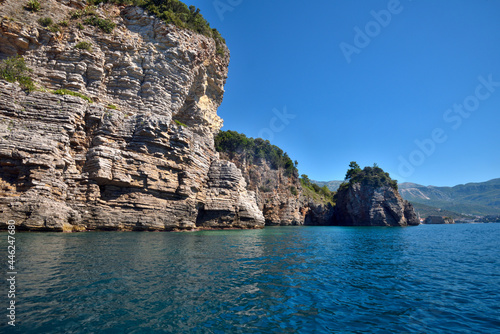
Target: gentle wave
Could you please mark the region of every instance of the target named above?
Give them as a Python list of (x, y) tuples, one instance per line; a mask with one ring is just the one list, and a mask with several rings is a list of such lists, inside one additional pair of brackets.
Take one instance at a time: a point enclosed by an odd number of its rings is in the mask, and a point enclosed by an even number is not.
[[(400, 332), (423, 333), (444, 332), (467, 333), (494, 333), (500, 328), (500, 224), (478, 225), (437, 225), (402, 228), (304, 227), (279, 227), (245, 231), (211, 231), (191, 233), (105, 233), (57, 234), (18, 233), (16, 242), (18, 265), (17, 323), (14, 333), (147, 333), (151, 332), (188, 333), (387, 333)], [(1, 233), (0, 247), (6, 249), (6, 234)]]

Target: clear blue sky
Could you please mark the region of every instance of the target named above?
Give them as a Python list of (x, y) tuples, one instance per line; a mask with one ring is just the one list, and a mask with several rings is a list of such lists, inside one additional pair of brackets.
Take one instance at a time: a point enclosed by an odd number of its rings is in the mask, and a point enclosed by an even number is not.
[(500, 176), (500, 1), (489, 0), (447, 1), (417, 0), (348, 1), (234, 0), (186, 0), (187, 4), (197, 6), (208, 21), (222, 33), (232, 54), (225, 95), (218, 114), (224, 119), (224, 130), (234, 130), (252, 137), (264, 137), (287, 152), (293, 160), (299, 160), (299, 172), (313, 179), (322, 181), (343, 179), (350, 161), (357, 161), (362, 167), (376, 163), (399, 181), (441, 186), (484, 181)]

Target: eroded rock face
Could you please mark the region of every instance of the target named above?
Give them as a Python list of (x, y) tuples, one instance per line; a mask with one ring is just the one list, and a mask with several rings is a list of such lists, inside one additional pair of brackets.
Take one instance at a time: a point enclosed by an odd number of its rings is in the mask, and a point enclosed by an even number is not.
[(297, 177), (292, 175), (285, 175), (283, 169), (273, 169), (267, 161), (263, 159), (257, 164), (248, 162), (244, 155), (233, 153), (230, 157), (227, 153), (222, 153), (222, 157), (235, 163), (238, 168), (240, 168), (250, 190), (255, 192), (258, 206), (262, 212), (267, 226), (276, 226), (303, 225), (306, 212), (301, 195), (301, 188), (300, 183)]
[(330, 204), (317, 204), (313, 202), (309, 202), (303, 207), (302, 211), (304, 212), (304, 225), (319, 226), (328, 226), (332, 224), (333, 215), (334, 211), (334, 207)]
[[(86, 26), (82, 31), (72, 25), (55, 34), (32, 22), (13, 22), (4, 18), (0, 24), (1, 58), (17, 53), (23, 55), (37, 82), (48, 90), (64, 88), (79, 92), (94, 99), (95, 103), (88, 103), (82, 98), (39, 91), (27, 94), (16, 85), (0, 80), (0, 221), (4, 224), (11, 218), (21, 227), (32, 230), (55, 230), (62, 231), (88, 229), (127, 230), (172, 230), (205, 227), (262, 227), (262, 214), (256, 207), (254, 195), (245, 189), (245, 181), (234, 165), (220, 160), (214, 148), (213, 135), (223, 124), (215, 112), (222, 101), (229, 57), (228, 49), (223, 56), (216, 54), (215, 42), (211, 39), (164, 23), (147, 14), (138, 7), (100, 6), (98, 15), (114, 19), (117, 25), (112, 34), (106, 34), (93, 27)], [(54, 14), (68, 13), (79, 1), (52, 2)], [(76, 49), (75, 44), (85, 40), (92, 44), (92, 51)], [(7, 1), (7, 5), (14, 6), (16, 1)]]
[(361, 183), (355, 183), (344, 189), (339, 192), (332, 223), (335, 225), (348, 226), (399, 226), (418, 225), (419, 221), (415, 213), (412, 205), (408, 202), (402, 199), (398, 192), (389, 186), (382, 186), (377, 188), (360, 184)]
[(246, 190), (246, 183), (240, 171), (232, 162), (224, 161), (215, 161), (210, 168), (208, 186), (203, 194), (204, 200), (201, 202), (197, 219), (197, 226), (206, 227), (224, 228), (229, 227), (246, 228), (253, 227), (256, 223), (260, 227), (264, 227), (264, 217), (256, 204), (255, 193)]

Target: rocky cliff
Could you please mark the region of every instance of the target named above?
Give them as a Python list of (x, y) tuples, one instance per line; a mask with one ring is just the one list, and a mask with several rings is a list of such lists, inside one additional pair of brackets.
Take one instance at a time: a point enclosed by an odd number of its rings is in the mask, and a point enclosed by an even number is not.
[(302, 225), (320, 226), (331, 225), (333, 213), (333, 206), (322, 197), (310, 189), (305, 189), (301, 184), (300, 180), (296, 174), (287, 174), (285, 169), (273, 168), (272, 164), (265, 159), (261, 159), (257, 164), (252, 163), (241, 154), (227, 154), (221, 153), (221, 156), (235, 163), (242, 171), (244, 177), (248, 185), (248, 189), (256, 193), (257, 203), (259, 208), (263, 213), (265, 220), (266, 226), (279, 226)]
[(298, 162), (294, 162), (282, 149), (261, 138), (254, 139), (235, 131), (228, 130), (219, 132), (215, 139), (216, 147), (223, 158), (233, 162), (240, 168), (250, 190), (256, 193), (258, 206), (263, 212), (266, 225), (273, 226), (301, 225), (305, 224), (314, 225), (326, 225), (330, 220), (332, 208), (332, 200), (333, 194), (327, 188), (323, 189), (311, 183), (308, 177), (304, 175), (299, 179), (297, 166)]
[(338, 193), (338, 200), (334, 212), (333, 224), (345, 226), (397, 226), (418, 225), (419, 221), (412, 206), (409, 202), (402, 199), (397, 191), (389, 186), (385, 186), (375, 187), (363, 185), (360, 183), (356, 183)]
[(419, 221), (410, 203), (402, 199), (397, 191), (388, 186), (375, 187), (365, 186), (359, 183), (356, 183), (339, 193), (333, 221), (333, 225), (352, 226), (397, 226), (418, 225)]
[(255, 192), (259, 209), (263, 212), (266, 225), (273, 226), (302, 225), (306, 215), (309, 211), (305, 204), (301, 195), (302, 191), (298, 177), (295, 175), (286, 175), (285, 171), (281, 168), (273, 168), (272, 164), (265, 159), (260, 159), (259, 163), (254, 163), (241, 154), (231, 154), (221, 153), (221, 156), (233, 162), (241, 169), (250, 190)]
[(387, 173), (377, 166), (371, 167), (365, 167), (362, 171), (356, 163), (352, 162), (351, 167), (346, 176), (349, 182), (341, 185), (336, 196), (337, 200), (332, 222), (334, 225), (351, 226), (399, 226), (418, 225), (419, 221), (411, 203), (402, 199), (397, 190), (397, 185), (396, 181), (391, 179)]
[(304, 220), (303, 224), (313, 226), (327, 226), (332, 225), (334, 211), (334, 207), (329, 203), (317, 203), (313, 201), (306, 201), (302, 208), (302, 212), (304, 212)]
[[(83, 1), (52, 0), (44, 2), (40, 13), (27, 13), (23, 8), (24, 2), (6, 0), (0, 6), (0, 58), (22, 54), (40, 90), (27, 93), (16, 84), (0, 80), (0, 221), (15, 220), (18, 227), (33, 230), (74, 230), (95, 229), (118, 230), (164, 230), (235, 227), (263, 227), (264, 219), (256, 203), (254, 193), (246, 190), (245, 180), (234, 164), (220, 159), (214, 147), (214, 135), (223, 124), (216, 111), (222, 100), (229, 59), (227, 47), (220, 54), (214, 40), (188, 30), (169, 25), (136, 7), (105, 5), (95, 9), (95, 17), (117, 24), (111, 33), (68, 19), (75, 10), (85, 8)], [(68, 20), (56, 29), (50, 29), (35, 22), (44, 17), (51, 17), (53, 21)], [(90, 103), (80, 97), (52, 94), (56, 89), (67, 89), (90, 97), (95, 103)], [(81, 49), (81, 41), (92, 47)]]

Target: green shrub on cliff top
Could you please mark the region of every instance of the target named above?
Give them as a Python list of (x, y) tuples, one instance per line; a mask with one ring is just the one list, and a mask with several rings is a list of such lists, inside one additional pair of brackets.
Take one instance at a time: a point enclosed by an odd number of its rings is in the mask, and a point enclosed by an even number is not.
[(267, 161), (273, 169), (277, 169), (281, 168), (285, 170), (285, 176), (299, 175), (297, 169), (287, 154), (277, 146), (271, 144), (268, 140), (264, 140), (260, 138), (255, 139), (246, 137), (245, 135), (237, 132), (228, 130), (229, 131), (220, 131), (218, 135), (215, 138), (216, 151), (228, 153), (231, 157), (238, 153), (242, 155), (249, 161), (257, 164), (261, 158)]
[(362, 171), (357, 163), (353, 161), (349, 166), (350, 167), (346, 174), (346, 178), (344, 183), (340, 186), (339, 190), (346, 188), (349, 184), (360, 183), (363, 185), (377, 188), (384, 186), (388, 186), (392, 188), (397, 191), (398, 189), (397, 181), (392, 179), (387, 172), (385, 172), (376, 164), (372, 167), (365, 167)]

